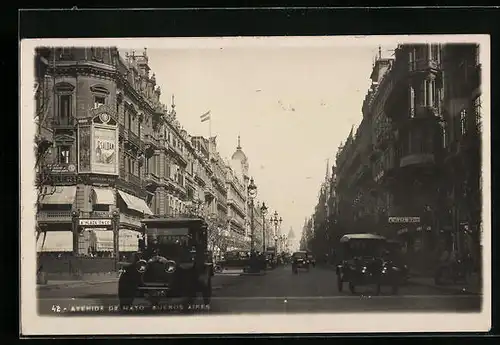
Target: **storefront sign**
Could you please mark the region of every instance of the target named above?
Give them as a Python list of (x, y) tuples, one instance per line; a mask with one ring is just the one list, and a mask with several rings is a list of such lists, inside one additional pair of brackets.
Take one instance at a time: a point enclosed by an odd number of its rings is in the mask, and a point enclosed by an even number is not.
[(82, 226), (108, 226), (112, 225), (112, 220), (110, 219), (80, 219), (79, 221), (79, 225)]
[(76, 168), (74, 164), (67, 164), (65, 165), (56, 165), (51, 167), (51, 172), (54, 173), (74, 173), (76, 172)]
[(98, 173), (118, 175), (118, 136), (116, 128), (107, 128), (94, 126), (92, 136), (92, 154), (91, 169), (93, 173)]
[(420, 223), (420, 217), (389, 217), (388, 220), (389, 223)]

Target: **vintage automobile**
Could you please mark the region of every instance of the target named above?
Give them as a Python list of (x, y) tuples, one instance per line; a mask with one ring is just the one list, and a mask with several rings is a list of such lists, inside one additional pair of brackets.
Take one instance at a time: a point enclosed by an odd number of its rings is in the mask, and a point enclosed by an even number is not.
[(118, 284), (118, 296), (121, 307), (131, 305), (136, 297), (146, 298), (153, 305), (159, 304), (161, 300), (181, 299), (182, 305), (186, 306), (194, 302), (199, 292), (202, 296), (204, 303), (208, 305), (211, 299), (212, 291), (211, 280), (214, 271), (210, 253), (207, 249), (207, 224), (204, 219), (196, 217), (190, 218), (172, 217), (174, 218), (151, 218), (142, 220), (144, 239), (139, 239), (139, 251), (129, 265), (123, 268)]
[(312, 266), (314, 268), (316, 264), (316, 260), (312, 254), (313, 253), (308, 252), (307, 255), (307, 259), (308, 261)]
[(298, 274), (298, 270), (299, 268), (303, 268), (309, 271), (309, 262), (307, 258), (307, 252), (305, 251), (297, 251), (299, 252), (294, 252), (292, 256), (292, 271), (294, 274)]
[(226, 270), (239, 269), (245, 269), (249, 264), (250, 259), (250, 255), (247, 251), (241, 250), (232, 250), (225, 252), (223, 261), (219, 262), (222, 271)]
[(348, 234), (343, 236), (340, 240), (340, 245), (338, 252), (340, 260), (336, 267), (337, 283), (338, 291), (342, 292), (344, 283), (348, 283), (350, 292), (354, 294), (357, 286), (368, 285), (374, 284), (376, 288), (375, 295), (380, 294), (382, 284), (392, 286), (392, 293), (397, 294), (404, 277), (401, 267), (391, 260), (390, 256), (387, 255), (387, 241), (385, 237), (373, 234), (363, 233), (358, 234)]

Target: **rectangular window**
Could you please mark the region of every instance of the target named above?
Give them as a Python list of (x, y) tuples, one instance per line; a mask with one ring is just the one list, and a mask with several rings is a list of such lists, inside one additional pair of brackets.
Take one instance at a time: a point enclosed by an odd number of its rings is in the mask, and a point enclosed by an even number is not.
[(69, 124), (72, 113), (71, 111), (72, 107), (71, 108), (72, 102), (72, 96), (70, 95), (60, 95), (59, 98), (59, 119), (61, 124)]
[(69, 146), (59, 146), (58, 149), (58, 164), (69, 164), (70, 162), (70, 153), (71, 147)]
[(467, 113), (466, 109), (462, 109), (460, 113), (460, 131), (461, 135), (464, 135), (466, 133), (467, 129)]
[(103, 105), (105, 105), (106, 101), (106, 97), (102, 96), (94, 96), (94, 109), (96, 109)]
[(127, 159), (127, 171), (128, 173), (132, 173), (132, 163), (130, 158), (128, 156)]

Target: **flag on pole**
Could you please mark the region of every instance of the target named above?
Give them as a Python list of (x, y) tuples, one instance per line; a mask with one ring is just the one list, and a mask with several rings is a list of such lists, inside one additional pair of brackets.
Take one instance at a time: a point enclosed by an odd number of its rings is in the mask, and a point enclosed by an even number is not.
[(210, 113), (211, 111), (210, 110), (204, 114), (200, 116), (201, 122), (204, 122), (210, 120)]

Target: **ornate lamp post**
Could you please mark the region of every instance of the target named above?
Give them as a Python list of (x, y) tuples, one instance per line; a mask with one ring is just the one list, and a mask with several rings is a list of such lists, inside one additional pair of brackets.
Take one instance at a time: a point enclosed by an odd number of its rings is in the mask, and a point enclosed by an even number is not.
[(253, 178), (251, 178), (250, 182), (247, 188), (249, 200), (250, 202), (251, 213), (250, 218), (251, 216), (251, 226), (250, 224), (251, 230), (251, 241), (250, 245), (251, 249), (251, 252), (254, 252), (254, 204), (254, 200), (257, 195), (257, 187), (254, 182)]
[(276, 210), (271, 218), (271, 221), (274, 223), (275, 227), (275, 234), (274, 238), (275, 242), (275, 247), (276, 253), (278, 250), (277, 246), (278, 238), (278, 224), (279, 226), (282, 222), (282, 218), (280, 217), (278, 218), (279, 215), (278, 214)]
[(265, 217), (267, 214), (268, 209), (267, 208), (264, 202), (263, 201), (261, 208), (260, 208), (262, 216), (263, 238), (263, 252), (267, 251), (266, 250), (266, 240), (265, 221)]

